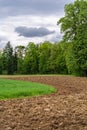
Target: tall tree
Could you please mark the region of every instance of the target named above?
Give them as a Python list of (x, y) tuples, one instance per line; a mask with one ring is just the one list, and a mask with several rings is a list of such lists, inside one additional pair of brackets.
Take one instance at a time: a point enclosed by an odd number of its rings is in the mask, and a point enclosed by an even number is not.
[(65, 51), (67, 47), (67, 45), (65, 43), (61, 42), (60, 43), (56, 43), (52, 45), (51, 50), (50, 60), (50, 64), (49, 67), (52, 72), (50, 73), (55, 73), (64, 74), (62, 73), (66, 74), (67, 73), (67, 69), (65, 59)]
[(30, 42), (26, 48), (25, 58), (24, 59), (25, 73), (30, 74), (34, 74), (38, 73), (38, 47), (37, 43), (36, 45), (32, 42)]
[(18, 58), (17, 53), (18, 52), (14, 51), (13, 59), (13, 63), (14, 73), (16, 74), (18, 71)]
[(39, 72), (42, 74), (50, 73), (49, 65), (50, 65), (49, 61), (51, 50), (51, 48), (52, 44), (50, 42), (46, 41), (45, 42), (40, 44), (39, 51)]
[(2, 74), (3, 70), (3, 62), (2, 51), (0, 51), (0, 74)]
[(13, 67), (13, 49), (10, 43), (11, 42), (8, 42), (5, 47), (3, 53), (3, 60), (4, 64), (3, 62), (4, 68), (4, 70), (8, 71), (7, 72), (7, 74), (13, 74), (13, 70), (14, 72)]
[[(65, 16), (58, 21), (58, 24), (61, 24), (61, 30), (64, 34), (63, 39), (65, 42), (71, 42), (72, 45), (71, 46), (69, 51), (68, 51), (66, 60), (67, 60), (69, 61), (65, 61), (67, 62), (67, 66), (69, 69), (69, 72), (73, 72), (71, 71), (70, 70), (72, 70), (72, 64), (75, 69), (73, 69), (74, 72), (72, 73), (78, 73), (80, 75), (87, 75), (87, 1), (85, 0), (77, 0), (73, 3), (69, 4), (65, 6)], [(72, 53), (68, 52), (71, 50)], [(72, 63), (71, 60), (68, 59), (72, 59)]]
[(22, 74), (23, 72), (23, 62), (25, 54), (25, 46), (19, 45), (21, 46), (16, 46), (15, 49), (15, 56), (17, 57), (14, 57), (18, 59), (16, 59), (17, 61), (17, 69), (19, 74)]
[(64, 34), (64, 37), (63, 37), (65, 41), (70, 41), (68, 42), (73, 41), (75, 40), (76, 41), (78, 40), (79, 42), (79, 40), (83, 41), (81, 40), (86, 40), (87, 36), (87, 1), (85, 0), (75, 0), (75, 2), (67, 5), (65, 5), (65, 16), (61, 18), (58, 22), (58, 24), (61, 24), (61, 32), (65, 33)]

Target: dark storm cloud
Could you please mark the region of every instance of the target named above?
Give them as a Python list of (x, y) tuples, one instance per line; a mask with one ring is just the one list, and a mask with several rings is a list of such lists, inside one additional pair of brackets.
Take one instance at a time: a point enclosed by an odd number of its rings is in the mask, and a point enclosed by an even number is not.
[(60, 16), (63, 12), (64, 5), (68, 3), (75, 1), (73, 0), (0, 0), (0, 16), (4, 17), (5, 16), (23, 15), (27, 14), (25, 15), (45, 15), (49, 14), (50, 15), (55, 14), (53, 15), (57, 14), (59, 15), (60, 13)]
[(18, 36), (31, 37), (41, 37), (55, 33), (55, 31), (51, 31), (46, 28), (41, 27), (39, 28), (35, 28), (29, 27), (31, 28), (23, 27), (18, 27), (14, 30), (20, 35)]

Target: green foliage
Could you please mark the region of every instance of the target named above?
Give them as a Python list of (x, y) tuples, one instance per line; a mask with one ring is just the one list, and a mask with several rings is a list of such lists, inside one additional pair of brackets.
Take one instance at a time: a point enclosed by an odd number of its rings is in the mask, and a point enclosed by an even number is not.
[(58, 21), (58, 24), (61, 24), (61, 30), (64, 34), (63, 39), (65, 42), (70, 44), (71, 45), (67, 46), (66, 59), (65, 57), (66, 61), (66, 64), (68, 69), (68, 73), (71, 74), (73, 74), (83, 76), (87, 76), (87, 1), (85, 0), (77, 0), (73, 3), (69, 4), (65, 6), (65, 16)]
[(73, 46), (72, 50), (73, 49), (74, 60), (75, 58), (78, 68), (79, 75), (86, 76), (87, 76), (87, 42), (86, 44), (84, 43), (77, 43), (79, 44), (75, 43), (74, 42)]
[(32, 42), (30, 42), (26, 48), (26, 51), (24, 59), (24, 69), (25, 67), (24, 72), (26, 74), (37, 74), (38, 72), (38, 45), (36, 45)]
[[(21, 46), (16, 46), (15, 49), (16, 54), (15, 55), (15, 62), (17, 63), (15, 63), (17, 66), (17, 70), (19, 74), (22, 74), (23, 72), (23, 63), (25, 52), (25, 46), (19, 45)], [(16, 67), (16, 66), (15, 65), (15, 67)]]
[[(7, 51), (11, 49), (11, 47), (6, 46), (1, 56), (1, 57), (3, 60), (0, 60), (1, 63), (0, 64), (2, 63), (3, 69), (3, 74), (13, 74), (11, 73), (5, 73), (9, 70), (7, 70), (7, 64), (10, 70), (10, 68), (13, 68), (13, 71), (11, 71), (15, 74), (53, 74), (51, 73), (58, 74), (66, 74), (67, 72), (67, 70), (65, 60), (65, 52), (66, 44), (61, 42), (62, 43), (57, 43), (53, 44), (47, 41), (44, 42), (40, 44), (39, 45), (31, 42), (26, 46), (28, 47), (20, 46), (15, 47), (14, 52), (12, 48), (12, 52), (11, 54)], [(8, 55), (11, 63), (8, 64), (7, 59)], [(3, 63), (1, 62), (3, 61)]]
[(73, 43), (69, 43), (68, 48), (67, 46), (67, 50), (65, 54), (67, 55), (65, 55), (66, 65), (68, 70), (68, 74), (79, 75), (79, 69), (78, 64), (74, 56), (74, 52), (72, 51), (75, 51), (71, 48), (73, 48)]
[(0, 74), (2, 74), (3, 68), (3, 61), (2, 52), (0, 52)]
[(6, 70), (7, 74), (13, 74), (13, 49), (10, 43), (11, 42), (8, 42), (5, 47), (3, 53), (3, 70)]
[(49, 42), (47, 41), (45, 42), (41, 44), (40, 43), (39, 52), (39, 73), (42, 74), (50, 73), (49, 70), (49, 60), (51, 49), (52, 44)]
[(61, 24), (61, 30), (64, 34), (63, 40), (64, 39), (67, 43), (67, 41), (70, 42), (79, 40), (81, 41), (86, 39), (87, 35), (87, 1), (83, 0), (77, 0), (73, 3), (69, 4), (65, 6), (65, 16), (58, 21), (58, 24)]
[(19, 98), (33, 96), (37, 96), (41, 95), (48, 94), (52, 93), (56, 91), (56, 89), (51, 86), (38, 83), (27, 82), (23, 81), (12, 80), (4, 79), (0, 79), (0, 99), (4, 99), (15, 98)]
[(13, 63), (14, 73), (17, 74), (18, 66), (18, 58), (17, 53), (18, 52), (14, 51), (13, 59)]
[(67, 69), (65, 59), (65, 52), (66, 44), (62, 42), (58, 43), (56, 43), (52, 45), (51, 49), (50, 62), (49, 69), (50, 67), (50, 72), (53, 73), (64, 74), (62, 73), (67, 74)]

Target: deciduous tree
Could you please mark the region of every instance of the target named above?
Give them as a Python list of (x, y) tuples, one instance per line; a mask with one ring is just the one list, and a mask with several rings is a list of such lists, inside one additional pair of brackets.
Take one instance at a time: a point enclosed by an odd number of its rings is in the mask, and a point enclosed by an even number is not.
[[(67, 68), (69, 69), (69, 72), (77, 73), (79, 75), (86, 75), (87, 77), (87, 0), (75, 0), (75, 2), (67, 5), (65, 7), (65, 16), (61, 18), (58, 22), (61, 26), (61, 30), (64, 34), (63, 39), (67, 44), (67, 42), (70, 43), (71, 41), (72, 46), (71, 44), (70, 50), (66, 51), (68, 52), (66, 55)], [(73, 72), (72, 69), (72, 65), (73, 67)]]

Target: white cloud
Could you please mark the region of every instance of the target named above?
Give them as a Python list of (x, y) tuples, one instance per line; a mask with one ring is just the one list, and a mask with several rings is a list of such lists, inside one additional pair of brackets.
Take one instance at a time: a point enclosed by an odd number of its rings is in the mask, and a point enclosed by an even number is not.
[[(56, 0), (20, 0), (0, 0), (0, 47), (4, 46), (8, 41), (12, 41), (11, 42), (13, 46), (20, 45), (27, 45), (27, 43), (33, 41), (31, 42), (39, 43), (45, 41), (55, 41), (60, 40), (61, 36), (60, 32), (60, 28), (61, 27), (57, 26), (57, 22), (61, 16), (62, 17), (64, 14), (64, 5), (68, 3), (74, 2), (74, 0), (60, 0), (62, 1)], [(55, 31), (55, 33), (47, 36), (41, 37), (26, 38), (22, 36), (19, 36), (17, 32), (15, 32), (15, 28), (20, 27), (24, 26), (27, 28), (39, 28), (41, 27), (46, 28), (49, 30)]]
[[(49, 41), (47, 40), (51, 41), (51, 38), (53, 42), (53, 36), (55, 38), (56, 36), (57, 35), (61, 36), (60, 35), (60, 30), (58, 26), (57, 27), (57, 22), (59, 18), (56, 16), (51, 16), (45, 17), (37, 16), (27, 15), (23, 15), (25, 16), (14, 17), (10, 17), (6, 18), (3, 20), (4, 22), (1, 21), (0, 24), (0, 36), (4, 37), (5, 38), (4, 42), (11, 41), (12, 45), (16, 46), (17, 45), (21, 44), (23, 45), (27, 45), (27, 43), (33, 41), (31, 42), (39, 43), (45, 41)], [(21, 27), (19, 26), (32, 27), (42, 27), (46, 28), (50, 30), (54, 30), (55, 32), (56, 33), (47, 36), (41, 37), (30, 38), (26, 38), (22, 36), (19, 36), (18, 33), (15, 32), (15, 28), (17, 27)], [(54, 38), (54, 42), (55, 40)]]
[(0, 0), (0, 13), (1, 11), (0, 15), (1, 17), (12, 16), (18, 16), (18, 15), (20, 16), (21, 14), (26, 15), (26, 14), (28, 15), (32, 14), (30, 15), (36, 15), (38, 14), (40, 16), (47, 16), (56, 14), (61, 15), (59, 14), (63, 13), (64, 9), (64, 6), (65, 4), (73, 2), (75, 0)]

